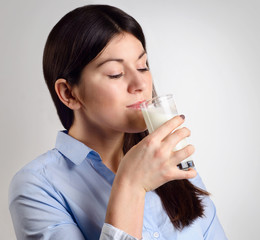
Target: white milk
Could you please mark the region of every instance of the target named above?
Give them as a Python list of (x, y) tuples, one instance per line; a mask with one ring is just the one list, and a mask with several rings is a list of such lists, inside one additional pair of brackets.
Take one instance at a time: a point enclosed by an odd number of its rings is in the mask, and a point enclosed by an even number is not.
[[(166, 113), (159, 110), (161, 109), (142, 109), (143, 116), (148, 129), (149, 133), (151, 133), (157, 129), (157, 128), (170, 119), (177, 115), (178, 114), (174, 115), (171, 113)], [(188, 145), (186, 139), (183, 139), (177, 144), (173, 150), (174, 151), (180, 150), (181, 149)], [(185, 161), (189, 160), (190, 159), (186, 159)]]

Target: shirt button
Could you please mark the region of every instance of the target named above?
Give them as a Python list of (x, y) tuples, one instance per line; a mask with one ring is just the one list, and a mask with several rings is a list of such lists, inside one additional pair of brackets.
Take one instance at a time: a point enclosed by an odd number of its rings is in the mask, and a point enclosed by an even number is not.
[(154, 238), (158, 238), (159, 237), (159, 233), (158, 232), (154, 232), (153, 235)]

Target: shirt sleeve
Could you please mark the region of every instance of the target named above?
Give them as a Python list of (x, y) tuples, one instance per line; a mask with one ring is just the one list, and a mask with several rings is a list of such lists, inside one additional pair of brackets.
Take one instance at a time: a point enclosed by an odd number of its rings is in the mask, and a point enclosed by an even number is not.
[(13, 179), (10, 185), (9, 192), (9, 207), (16, 235), (17, 239), (22, 240), (36, 239), (47, 240), (61, 239), (66, 240), (85, 240), (84, 236), (73, 219), (60, 195), (55, 190), (51, 185), (40, 173), (28, 170), (21, 170)]
[(207, 231), (204, 236), (204, 239), (207, 240), (228, 240), (222, 227), (219, 221), (217, 216), (215, 215)]
[[(40, 173), (28, 169), (26, 170), (22, 170), (15, 175), (10, 185), (9, 192), (9, 207), (16, 235), (17, 239), (22, 240), (36, 239), (47, 240), (55, 240), (59, 239), (66, 240), (86, 240), (88, 236), (84, 236), (70, 213), (65, 201), (62, 198), (62, 197), (55, 189)], [(138, 240), (119, 229), (118, 229), (109, 224), (105, 223), (100, 236), (100, 240)]]
[(101, 240), (138, 240), (138, 239), (130, 235), (119, 229), (118, 229), (111, 225), (107, 223), (104, 223), (101, 234), (100, 239)]
[[(223, 228), (218, 218), (215, 205), (211, 199), (209, 198), (211, 197), (205, 197), (203, 200), (203, 204), (205, 207), (205, 218), (200, 219), (200, 221), (203, 227), (204, 231), (204, 240), (228, 240), (226, 236)], [(194, 184), (194, 185), (202, 189), (206, 190), (206, 188), (199, 174), (194, 178), (189, 180)]]

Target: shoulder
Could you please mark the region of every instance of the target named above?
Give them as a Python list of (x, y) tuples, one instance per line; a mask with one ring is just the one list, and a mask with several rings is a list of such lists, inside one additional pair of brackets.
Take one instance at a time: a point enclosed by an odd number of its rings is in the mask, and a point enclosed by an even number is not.
[[(203, 217), (197, 219), (196, 223), (199, 225), (204, 237), (210, 235), (212, 238), (217, 239), (226, 239), (225, 236), (223, 229), (221, 225), (218, 220), (216, 207), (210, 196), (204, 196), (202, 199), (202, 203), (204, 207), (204, 212)], [(190, 180), (192, 184), (204, 190), (206, 190), (206, 188), (199, 174), (196, 174), (198, 175), (194, 178)], [(212, 236), (221, 236), (220, 238), (216, 238)]]
[(48, 179), (48, 172), (51, 165), (56, 165), (56, 164), (62, 156), (57, 150), (53, 149), (41, 155), (26, 165), (15, 174), (11, 181), (9, 188), (9, 205), (13, 201), (18, 197), (24, 196), (28, 196), (32, 194), (32, 190), (35, 192), (36, 187), (40, 191), (45, 191), (51, 189), (51, 185)]
[(200, 189), (206, 190), (206, 188), (198, 172), (197, 175), (193, 178), (188, 180), (191, 182), (191, 183), (197, 187), (202, 188)]
[(58, 149), (53, 149), (44, 153), (33, 160), (23, 167), (17, 174), (24, 171), (33, 171), (38, 173), (43, 174), (45, 168), (47, 168), (49, 164), (50, 165), (54, 164), (63, 156), (56, 150)]

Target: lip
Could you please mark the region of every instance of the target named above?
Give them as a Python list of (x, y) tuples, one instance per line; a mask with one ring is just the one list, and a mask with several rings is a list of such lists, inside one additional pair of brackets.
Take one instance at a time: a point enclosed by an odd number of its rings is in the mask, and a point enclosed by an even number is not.
[(146, 101), (144, 100), (140, 101), (139, 101), (133, 104), (127, 106), (127, 108), (140, 109), (140, 104)]

